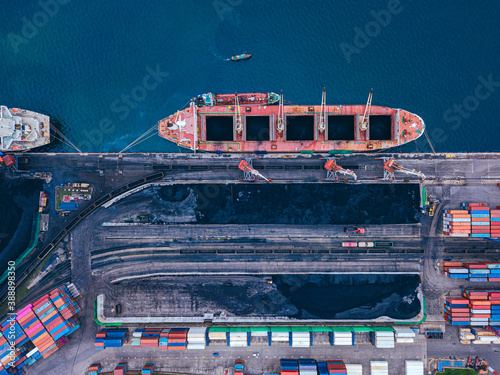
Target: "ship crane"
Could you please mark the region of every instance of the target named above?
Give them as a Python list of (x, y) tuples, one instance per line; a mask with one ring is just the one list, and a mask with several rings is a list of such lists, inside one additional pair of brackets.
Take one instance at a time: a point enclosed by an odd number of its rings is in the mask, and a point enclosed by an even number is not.
[(353, 177), (355, 182), (356, 180), (357, 182), (357, 177), (356, 175), (352, 170), (346, 169), (337, 164), (335, 158), (327, 158), (327, 162), (325, 163), (324, 167), (327, 171), (327, 176), (326, 180), (332, 181), (335, 180), (339, 180), (338, 173), (345, 175), (349, 175)]
[(281, 90), (279, 101), (279, 107), (277, 123), (277, 131), (280, 133), (284, 131), (283, 112), (283, 94)]
[(272, 181), (270, 180), (265, 177), (252, 166), (252, 159), (242, 159), (237, 167), (244, 172), (244, 181), (254, 181), (259, 177), (267, 181), (268, 182)]
[(326, 102), (326, 88), (323, 88), (322, 94), (321, 111), (320, 116), (319, 114), (318, 131), (321, 132), (325, 131), (326, 127), (325, 119), (326, 115), (325, 116)]
[(235, 128), (238, 133), (241, 133), (243, 129), (242, 118), (239, 102), (238, 96), (236, 92), (235, 97), (236, 115), (236, 123)]
[(383, 166), (384, 172), (384, 180), (395, 180), (395, 173), (396, 171), (404, 173), (410, 175), (414, 175), (418, 177), (422, 180), (425, 180), (426, 176), (421, 172), (414, 169), (410, 169), (406, 168), (399, 164), (395, 162), (394, 158), (383, 157), (384, 162)]
[(362, 119), (360, 123), (360, 131), (364, 131), (368, 130), (369, 124), (369, 118), (372, 100), (373, 89), (371, 89), (369, 95), (366, 107), (365, 106), (365, 111), (363, 115)]

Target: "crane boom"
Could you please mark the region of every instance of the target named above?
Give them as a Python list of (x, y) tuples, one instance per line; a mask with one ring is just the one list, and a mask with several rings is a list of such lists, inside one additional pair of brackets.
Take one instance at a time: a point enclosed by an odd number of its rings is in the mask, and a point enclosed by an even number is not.
[(352, 176), (354, 179), (354, 181), (357, 181), (357, 177), (356, 175), (352, 170), (346, 169), (338, 165), (335, 158), (327, 158), (327, 162), (325, 163), (324, 167), (327, 171), (327, 180), (337, 180), (339, 179), (337, 175), (337, 173), (348, 175)]
[(326, 127), (325, 119), (326, 99), (326, 88), (323, 88), (322, 97), (321, 107), (321, 111), (319, 117), (318, 127), (318, 131), (321, 132), (325, 131)]
[(238, 96), (236, 92), (235, 96), (236, 116), (236, 121), (235, 128), (238, 133), (241, 133), (243, 129), (242, 118), (239, 102)]
[(401, 172), (410, 175), (414, 175), (418, 177), (423, 180), (427, 177), (421, 172), (414, 169), (405, 168), (400, 164), (396, 163), (394, 158), (382, 158), (384, 161), (383, 167), (384, 171), (384, 180), (395, 180), (395, 172)]
[(277, 131), (280, 133), (284, 131), (283, 112), (283, 94), (281, 90), (279, 101), (279, 107), (277, 123)]
[(360, 123), (360, 131), (365, 131), (368, 129), (369, 125), (369, 116), (371, 107), (372, 99), (373, 89), (371, 89), (369, 95), (367, 103), (362, 119)]
[(259, 172), (252, 167), (251, 163), (251, 159), (246, 160), (242, 159), (237, 167), (244, 172), (244, 180), (247, 181), (255, 181), (257, 177), (259, 177), (267, 181), (267, 183), (271, 181), (265, 177)]

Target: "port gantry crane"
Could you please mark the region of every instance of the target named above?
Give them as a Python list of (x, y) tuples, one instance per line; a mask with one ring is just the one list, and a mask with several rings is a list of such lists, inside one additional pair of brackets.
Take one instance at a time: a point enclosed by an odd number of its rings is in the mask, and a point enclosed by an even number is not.
[(284, 112), (283, 105), (283, 94), (281, 90), (279, 101), (279, 109), (277, 123), (277, 130), (280, 134), (281, 133), (284, 131), (283, 112)]
[(239, 162), (238, 168), (243, 171), (244, 175), (244, 181), (255, 181), (257, 177), (259, 177), (267, 181), (268, 182), (272, 181), (270, 180), (265, 177), (252, 166), (252, 159), (241, 159), (240, 164)]
[(404, 167), (400, 164), (395, 162), (394, 158), (383, 157), (379, 159), (385, 160), (383, 166), (384, 171), (384, 175), (383, 180), (395, 180), (395, 173), (396, 171), (404, 173), (410, 175), (414, 175), (418, 177), (422, 180), (425, 180), (426, 176), (421, 172), (414, 169), (409, 169)]
[(318, 131), (321, 132), (325, 131), (326, 127), (325, 117), (326, 117), (325, 113), (326, 105), (326, 88), (323, 88), (322, 94), (321, 111), (319, 117), (318, 127)]
[(235, 97), (236, 117), (236, 121), (235, 128), (238, 133), (241, 133), (243, 129), (242, 118), (239, 102), (239, 101), (237, 93), (235, 93)]
[(365, 106), (365, 111), (363, 115), (362, 119), (360, 123), (360, 131), (365, 131), (368, 129), (369, 125), (369, 118), (372, 100), (373, 89), (371, 89), (369, 93), (369, 95), (366, 107)]
[(327, 158), (327, 162), (325, 163), (324, 167), (327, 171), (327, 176), (326, 180), (331, 181), (335, 180), (339, 180), (338, 173), (346, 175), (349, 175), (353, 177), (355, 182), (357, 181), (357, 177), (356, 175), (352, 170), (346, 169), (336, 164), (336, 159), (334, 158)]

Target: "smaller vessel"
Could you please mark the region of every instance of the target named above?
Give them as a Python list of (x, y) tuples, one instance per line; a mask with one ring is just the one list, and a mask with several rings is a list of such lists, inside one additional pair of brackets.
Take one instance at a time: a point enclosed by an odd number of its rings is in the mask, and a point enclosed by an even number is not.
[(268, 93), (254, 93), (232, 94), (220, 94), (206, 93), (198, 96), (192, 99), (193, 103), (194, 101), (198, 107), (212, 106), (225, 105), (236, 105), (236, 97), (237, 95), (240, 104), (251, 104), (270, 105), (278, 103), (280, 98), (279, 94), (270, 92)]
[(0, 106), (0, 151), (24, 151), (50, 143), (50, 117), (36, 112), (15, 108), (10, 109), (5, 106)]
[(250, 54), (244, 53), (246, 54), (235, 55), (231, 57), (231, 61), (241, 61), (250, 59), (253, 56)]

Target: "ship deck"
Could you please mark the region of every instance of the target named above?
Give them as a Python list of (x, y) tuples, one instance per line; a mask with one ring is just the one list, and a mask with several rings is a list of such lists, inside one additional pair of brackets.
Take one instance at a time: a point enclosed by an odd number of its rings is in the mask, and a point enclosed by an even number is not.
[(378, 106), (371, 106), (369, 130), (361, 131), (360, 125), (366, 105), (333, 105), (325, 107), (325, 131), (318, 130), (321, 113), (321, 106), (284, 106), (284, 130), (279, 132), (277, 126), (279, 114), (279, 105), (269, 105), (250, 104), (240, 106), (242, 131), (238, 132), (235, 125), (238, 117), (236, 106), (217, 106), (197, 107), (193, 105), (164, 119), (159, 122), (159, 135), (185, 148), (211, 152), (299, 152), (306, 151), (327, 152), (331, 150), (350, 150), (359, 152), (391, 148), (415, 140), (423, 134), (425, 126), (423, 120), (418, 116), (404, 110)]

